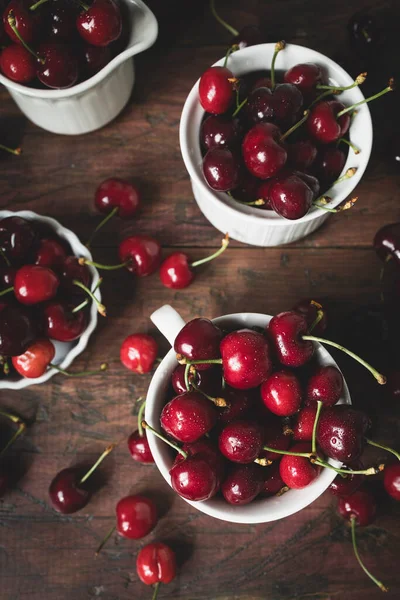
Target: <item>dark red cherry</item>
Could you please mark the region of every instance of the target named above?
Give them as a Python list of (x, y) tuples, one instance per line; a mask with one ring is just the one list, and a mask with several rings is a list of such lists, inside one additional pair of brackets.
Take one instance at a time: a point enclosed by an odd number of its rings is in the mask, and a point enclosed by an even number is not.
[(277, 495), (285, 486), (285, 485), (280, 475), (280, 462), (274, 462), (271, 466), (266, 469), (266, 476), (263, 484), (262, 491), (262, 496), (268, 497)]
[(323, 367), (319, 367), (308, 380), (306, 392), (306, 401), (309, 403), (320, 401), (326, 406), (333, 406), (338, 402), (342, 394), (343, 388), (343, 377), (340, 371), (335, 366), (325, 366)]
[(205, 455), (200, 452), (187, 458), (174, 465), (170, 471), (172, 488), (181, 496), (191, 501), (202, 501), (207, 500), (215, 495), (219, 488), (219, 480), (216, 468), (209, 459), (207, 455)]
[(28, 378), (37, 378), (42, 376), (48, 368), (55, 355), (55, 348), (51, 341), (47, 339), (36, 339), (27, 349), (24, 353), (18, 356), (12, 357), (12, 363), (16, 371), (22, 376)]
[(384, 472), (384, 486), (387, 493), (393, 498), (398, 501), (400, 501), (400, 464), (398, 461), (397, 463), (386, 466)]
[(294, 220), (300, 219), (308, 212), (311, 207), (314, 196), (313, 190), (297, 173), (288, 173), (283, 175), (279, 175), (271, 185), (269, 195), (272, 208), (281, 216), (287, 219)]
[(60, 269), (60, 285), (63, 290), (70, 295), (77, 296), (81, 296), (82, 292), (80, 288), (73, 283), (75, 280), (81, 282), (85, 287), (89, 287), (91, 282), (91, 274), (87, 265), (85, 264), (80, 264), (79, 259), (75, 256), (67, 256), (63, 262)]
[(94, 75), (98, 72), (110, 62), (112, 58), (112, 54), (110, 48), (106, 46), (106, 47), (95, 46), (85, 45), (82, 52), (81, 57), (81, 64), (84, 72), (87, 77), (90, 77)]
[(301, 315), (293, 311), (288, 311), (279, 314), (272, 318), (269, 324), (268, 330), (272, 341), (273, 341), (278, 360), (282, 364), (289, 367), (297, 367), (302, 366), (310, 360), (314, 352), (314, 347), (312, 342), (303, 340), (301, 336), (308, 332), (308, 325), (306, 319)]
[(234, 148), (238, 145), (240, 130), (239, 120), (223, 115), (209, 115), (202, 123), (200, 131), (200, 141), (202, 146), (206, 151), (214, 148)]
[(293, 439), (297, 441), (307, 441), (311, 442), (312, 438), (313, 428), (315, 420), (317, 409), (316, 405), (312, 406), (306, 406), (301, 409), (296, 416), (292, 427), (293, 431)]
[(35, 233), (30, 223), (26, 220), (19, 217), (8, 217), (0, 220), (0, 247), (10, 261), (20, 263), (25, 260), (30, 250), (35, 239)]
[(238, 158), (232, 151), (227, 148), (213, 148), (208, 151), (203, 160), (203, 174), (209, 186), (216, 191), (226, 192), (234, 189), (239, 185), (240, 179), (240, 163)]
[(317, 85), (322, 82), (322, 72), (320, 67), (314, 63), (301, 63), (294, 66), (284, 73), (284, 82), (292, 84), (298, 88), (307, 99), (311, 97)]
[[(220, 351), (220, 344), (222, 337), (222, 333), (220, 329), (209, 320), (204, 318), (196, 318), (187, 323), (178, 334), (174, 343), (174, 348), (175, 352), (190, 361), (213, 359), (217, 359), (221, 356)], [(195, 368), (200, 371), (211, 366), (207, 364), (198, 364)]]
[(54, 509), (63, 514), (69, 514), (77, 512), (86, 506), (90, 499), (91, 493), (89, 489), (84, 485), (80, 486), (80, 481), (85, 474), (86, 469), (73, 467), (60, 471), (52, 481), (50, 485), (49, 492), (50, 499)]
[[(48, 6), (45, 22), (45, 31), (48, 37), (55, 40), (69, 42), (73, 41), (76, 36), (77, 31), (76, 26), (76, 20), (78, 13), (79, 5), (69, 0), (53, 0)], [(40, 16), (40, 8), (37, 9)]]
[[(302, 315), (306, 320), (309, 329), (313, 325), (318, 315), (318, 307), (312, 302), (313, 298), (305, 298), (296, 303), (293, 307), (292, 310)], [(312, 331), (315, 336), (320, 336), (326, 331), (327, 327), (327, 313), (324, 307), (323, 310), (323, 315), (319, 322), (315, 325)]]
[(155, 272), (160, 264), (161, 258), (161, 246), (157, 240), (147, 235), (136, 235), (124, 239), (119, 246), (119, 255), (121, 262), (127, 263), (126, 268), (131, 272), (140, 277), (147, 276)]
[(280, 84), (277, 84), (273, 92), (274, 104), (274, 120), (281, 126), (288, 127), (292, 125), (299, 119), (301, 110), (303, 103), (303, 95), (297, 87), (289, 83), (284, 83)]
[(271, 123), (261, 123), (254, 126), (246, 135), (243, 142), (242, 147), (243, 158), (247, 168), (252, 175), (261, 179), (267, 179), (277, 174), (285, 165), (287, 158), (287, 153), (281, 141), (281, 133), (277, 126)]
[[(219, 409), (219, 420), (224, 425), (242, 418), (248, 414), (255, 402), (255, 396), (252, 391), (234, 389), (226, 386), (224, 390), (220, 393), (227, 402), (227, 407)], [(204, 372), (208, 374), (208, 371)]]
[[(245, 169), (242, 173), (239, 186), (232, 191), (232, 195), (235, 199), (245, 203), (253, 202), (262, 197), (261, 195), (258, 195), (258, 191), (260, 180), (251, 175)], [(264, 208), (262, 206), (258, 208)]]
[(364, 436), (369, 426), (369, 419), (362, 411), (356, 410), (346, 405), (337, 405), (326, 409), (322, 412), (318, 423), (317, 434), (317, 440), (319, 445), (326, 456), (347, 464), (356, 460), (360, 457), (364, 447)]
[(261, 427), (255, 423), (241, 420), (243, 421), (235, 421), (226, 425), (219, 436), (219, 449), (222, 454), (231, 461), (244, 464), (251, 463), (260, 455), (263, 443), (263, 432)]
[(239, 49), (243, 49), (243, 48), (264, 43), (266, 40), (261, 31), (257, 26), (250, 25), (246, 25), (232, 38), (230, 46), (239, 46)]
[(54, 269), (58, 269), (64, 265), (67, 258), (67, 254), (63, 245), (55, 239), (49, 238), (44, 238), (40, 240), (37, 250), (36, 249), (34, 263), (39, 266), (46, 267)]
[(164, 406), (160, 419), (161, 425), (167, 434), (182, 442), (192, 443), (198, 440), (211, 430), (216, 423), (218, 415), (215, 407), (212, 402), (204, 397), (201, 393), (195, 392), (186, 392), (174, 398)]
[(262, 182), (258, 182), (258, 184), (255, 195), (255, 199), (260, 199), (264, 200), (264, 205), (257, 207), (266, 210), (270, 210), (272, 209), (270, 197), (270, 193), (271, 187), (274, 182), (274, 179), (270, 179)]
[(298, 177), (307, 184), (307, 185), (311, 190), (313, 194), (313, 199), (316, 199), (319, 195), (320, 189), (320, 185), (318, 179), (314, 176), (308, 173), (306, 173), (298, 171), (293, 171), (293, 174)]
[[(345, 479), (339, 473), (328, 488), (331, 493), (335, 496), (344, 497), (349, 496), (355, 492), (361, 485), (365, 479), (365, 475), (358, 474), (354, 475), (346, 475)], [(343, 465), (342, 468), (348, 470), (363, 470), (364, 468), (363, 464), (359, 461), (355, 461), (349, 465)], [(385, 473), (386, 475), (386, 468)]]
[(272, 370), (272, 364), (269, 345), (267, 338), (263, 334), (247, 329), (235, 331), (224, 337), (220, 345), (224, 377), (227, 384), (234, 388), (241, 389), (247, 389), (258, 387), (262, 382), (268, 378)]
[[(190, 457), (201, 454), (200, 455), (204, 458), (215, 468), (219, 484), (223, 477), (225, 472), (225, 460), (219, 451), (217, 446), (208, 438), (201, 438), (200, 440), (189, 444), (185, 443), (182, 448), (188, 455)], [(182, 454), (178, 453), (175, 458), (173, 465), (173, 467), (185, 460)]]
[(244, 112), (246, 119), (249, 123), (255, 124), (267, 121), (273, 121), (275, 115), (274, 106), (274, 98), (271, 87), (267, 86), (255, 88), (249, 93), (248, 100), (244, 108)]
[(306, 171), (313, 165), (318, 153), (317, 148), (311, 139), (304, 139), (287, 145), (288, 163), (295, 169), (301, 171)]
[(136, 571), (141, 581), (147, 585), (159, 585), (160, 583), (167, 584), (171, 582), (176, 577), (176, 557), (174, 552), (170, 547), (163, 543), (159, 542), (153, 542), (141, 548), (137, 556), (136, 563)]
[(201, 105), (206, 112), (213, 114), (223, 114), (228, 110), (233, 102), (234, 97), (233, 88), (233, 83), (234, 75), (228, 68), (218, 66), (211, 67), (204, 72), (200, 79), (199, 86), (199, 97)]
[(36, 338), (37, 332), (36, 322), (27, 310), (21, 307), (6, 306), (1, 310), (0, 329), (0, 354), (4, 356), (18, 356), (24, 353)]
[(117, 207), (117, 215), (123, 219), (131, 219), (135, 214), (141, 202), (141, 195), (139, 189), (132, 184), (124, 180), (117, 178), (111, 178), (102, 182), (97, 189), (95, 195), (95, 206), (101, 213), (108, 214)]
[(7, 78), (18, 83), (25, 84), (30, 83), (36, 76), (36, 62), (31, 53), (22, 46), (18, 44), (11, 44), (11, 45), (3, 49), (0, 54), (0, 70)]
[(400, 222), (399, 222), (386, 225), (379, 229), (374, 238), (374, 248), (379, 258), (384, 261), (387, 260), (388, 256), (395, 259), (396, 263), (400, 263)]
[(43, 61), (37, 60), (37, 76), (40, 81), (49, 88), (62, 89), (71, 87), (77, 82), (78, 76), (78, 63), (76, 58), (68, 46), (60, 43), (50, 42), (42, 42), (38, 48), (37, 53)]
[[(47, 304), (43, 310), (43, 318), (44, 334), (48, 337), (63, 342), (70, 342), (80, 337), (86, 328), (87, 324), (87, 317), (84, 311), (81, 310), (75, 313), (71, 313), (71, 307), (61, 302), (54, 301)], [(22, 352), (17, 353), (21, 354)]]
[(293, 372), (286, 370), (274, 372), (262, 385), (261, 388), (261, 397), (266, 407), (274, 414), (283, 417), (291, 416), (300, 410), (303, 395), (301, 385), (299, 380)]
[[(292, 489), (301, 489), (311, 484), (319, 474), (320, 470), (320, 467), (311, 463), (307, 457), (303, 457), (288, 455), (282, 457), (280, 464), (280, 475), (285, 485)], [(303, 442), (293, 446), (290, 450), (294, 452), (311, 452), (311, 444)]]
[[(284, 434), (281, 420), (276, 418), (271, 415), (268, 415), (268, 420), (265, 425), (263, 423), (264, 439), (263, 443), (264, 445), (277, 450), (287, 450), (291, 441), (290, 436)], [(260, 458), (264, 458), (269, 461), (273, 461), (281, 459), (282, 455), (268, 450), (262, 450), (259, 456)]]
[(85, 8), (78, 16), (76, 22), (77, 29), (81, 37), (89, 44), (95, 46), (107, 46), (112, 42), (116, 41), (120, 37), (122, 30), (122, 18), (120, 9), (117, 3), (112, 0), (94, 0), (87, 10)]
[(355, 518), (357, 526), (366, 526), (372, 523), (375, 519), (377, 507), (375, 499), (371, 493), (365, 490), (358, 490), (349, 496), (339, 499), (338, 506), (338, 511), (341, 516), (349, 522), (351, 518)]
[(335, 146), (322, 147), (318, 150), (318, 154), (313, 167), (317, 177), (327, 185), (329, 185), (339, 178), (339, 177), (342, 172), (346, 162), (346, 155), (341, 149)]
[(134, 539), (141, 539), (150, 533), (156, 525), (158, 519), (156, 506), (153, 500), (141, 495), (133, 495), (122, 498), (116, 506), (116, 514), (117, 522), (116, 527), (118, 534), (125, 538)]
[(31, 11), (30, 6), (34, 4), (34, 0), (12, 0), (8, 3), (3, 15), (3, 20), (4, 30), (12, 41), (18, 44), (21, 44), (21, 42), (13, 30), (9, 23), (8, 18), (10, 14), (14, 16), (16, 29), (25, 43), (30, 44), (36, 41), (40, 33), (41, 19), (38, 11)]
[(128, 445), (129, 451), (133, 459), (137, 462), (145, 464), (149, 464), (154, 463), (154, 459), (151, 452), (148, 441), (146, 432), (143, 432), (143, 435), (140, 435), (139, 431), (135, 430), (128, 438)]
[(221, 490), (224, 498), (229, 504), (236, 505), (244, 505), (252, 502), (261, 491), (263, 486), (263, 467), (260, 467), (255, 464), (238, 464), (232, 466), (226, 478), (221, 485)]
[(56, 274), (49, 268), (36, 265), (27, 265), (20, 268), (15, 275), (14, 286), (14, 293), (16, 298), (21, 304), (32, 305), (47, 301), (53, 299), (57, 292), (59, 284), (59, 280)]
[(336, 100), (322, 101), (313, 107), (307, 120), (306, 125), (309, 135), (318, 142), (322, 144), (328, 144), (337, 141), (347, 133), (350, 125), (350, 117), (348, 112), (337, 118), (338, 113), (345, 109), (345, 106), (340, 102)]
[(152, 336), (138, 333), (140, 334), (130, 334), (123, 342), (120, 349), (120, 358), (123, 365), (128, 369), (134, 373), (139, 374), (149, 373), (153, 369), (158, 353), (158, 347), (157, 343)]
[(363, 9), (354, 14), (349, 21), (347, 28), (349, 33), (350, 40), (355, 49), (361, 54), (368, 54), (374, 50), (379, 44), (382, 38), (382, 33), (375, 17), (369, 13), (367, 9)]

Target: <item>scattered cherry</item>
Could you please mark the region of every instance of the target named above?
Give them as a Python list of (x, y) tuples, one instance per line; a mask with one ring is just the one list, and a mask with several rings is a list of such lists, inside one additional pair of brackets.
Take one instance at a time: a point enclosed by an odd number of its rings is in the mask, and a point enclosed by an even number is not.
[(123, 365), (128, 369), (134, 373), (140, 374), (149, 373), (153, 368), (157, 358), (158, 351), (158, 347), (156, 342), (152, 336), (145, 334), (130, 334), (122, 343), (120, 351), (120, 358)]
[(400, 501), (400, 464), (399, 462), (386, 466), (384, 472), (384, 479), (383, 481), (386, 492), (393, 498), (398, 501)]
[(29, 378), (34, 378), (41, 377), (46, 371), (55, 356), (55, 347), (49, 339), (38, 339), (30, 345), (24, 353), (18, 356), (12, 357), (12, 363), (17, 372), (24, 377)]
[(395, 259), (396, 263), (400, 263), (400, 222), (393, 223), (383, 226), (376, 234), (374, 240), (374, 247), (380, 259), (384, 261), (388, 261), (389, 257)]
[(157, 598), (157, 592), (161, 583), (166, 584), (170, 583), (176, 577), (176, 557), (174, 551), (166, 544), (159, 542), (153, 542), (143, 547), (138, 554), (136, 561), (136, 571), (141, 581), (147, 585), (155, 585), (153, 600)]
[[(95, 233), (111, 218), (116, 214), (122, 219), (132, 219), (139, 207), (141, 202), (141, 195), (139, 189), (132, 184), (124, 180), (117, 178), (111, 178), (102, 182), (98, 187), (95, 194), (95, 206), (101, 212), (108, 216), (95, 228)], [(93, 235), (92, 236), (87, 245), (91, 242)]]
[(150, 533), (155, 527), (158, 518), (156, 505), (151, 499), (141, 495), (131, 495), (121, 499), (118, 503), (116, 507), (117, 526), (116, 526), (118, 534), (129, 539), (139, 539), (144, 537)]
[(365, 9), (363, 9), (352, 16), (348, 24), (348, 29), (350, 40), (353, 45), (360, 53), (365, 54), (373, 51), (379, 43), (381, 39), (381, 32), (378, 24), (375, 18)]

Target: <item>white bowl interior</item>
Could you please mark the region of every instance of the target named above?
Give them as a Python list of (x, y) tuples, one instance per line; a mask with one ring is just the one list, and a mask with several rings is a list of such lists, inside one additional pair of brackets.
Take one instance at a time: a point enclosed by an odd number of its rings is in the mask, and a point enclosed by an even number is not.
[[(15, 216), (20, 217), (29, 221), (34, 221), (47, 226), (59, 237), (67, 242), (71, 248), (72, 254), (92, 260), (92, 256), (88, 248), (81, 243), (75, 233), (68, 229), (62, 226), (59, 222), (52, 218), (39, 215), (31, 211), (22, 211), (14, 212), (6, 210), (0, 210), (0, 219)], [(93, 301), (91, 304), (88, 324), (86, 329), (78, 339), (70, 343), (66, 343), (52, 340), (56, 350), (55, 358), (52, 362), (63, 369), (67, 369), (78, 355), (81, 354), (86, 347), (90, 337), (97, 324), (98, 314), (96, 305)], [(33, 379), (20, 377), (16, 376), (0, 380), (0, 389), (21, 389), (30, 385), (42, 383), (50, 379), (53, 375), (57, 374), (57, 370), (53, 369), (48, 369), (41, 377)], [(92, 289), (96, 286), (99, 280), (99, 274), (96, 268), (89, 266), (92, 278)], [(100, 291), (97, 290), (96, 295), (101, 301)]]
[[(221, 203), (225, 206), (227, 216), (231, 210), (241, 214), (244, 220), (249, 221), (256, 219), (258, 223), (263, 220), (274, 226), (286, 226), (289, 222), (271, 210), (262, 210), (240, 204), (226, 194), (216, 192), (207, 185), (202, 172), (202, 156), (199, 138), (200, 126), (205, 113), (199, 102), (198, 95), (199, 81), (197, 81), (188, 96), (183, 109), (180, 126), (180, 142), (182, 155), (189, 174), (200, 194), (211, 203)], [(350, 131), (350, 139), (361, 151), (357, 156), (350, 149), (343, 172), (352, 167), (357, 167), (357, 172), (353, 177), (336, 185), (329, 194), (332, 200), (328, 207), (335, 207), (350, 195), (360, 180), (367, 166), (372, 148), (373, 128), (368, 104), (358, 107), (358, 112), (352, 119)], [(321, 66), (330, 85), (343, 87), (351, 84), (353, 80), (345, 70), (332, 60), (318, 52), (298, 45), (288, 44), (285, 49), (278, 54), (276, 65), (277, 71), (286, 70), (299, 63), (313, 62)], [(229, 57), (228, 66), (235, 75), (239, 77), (250, 72), (269, 69), (276, 44), (269, 43), (250, 47), (237, 51)], [(341, 93), (339, 99), (348, 106), (365, 99), (359, 87)], [(314, 207), (304, 217), (291, 223), (302, 224), (327, 212)], [(221, 59), (214, 65), (222, 65), (225, 59)]]
[[(269, 522), (286, 517), (306, 507), (321, 495), (335, 478), (336, 474), (333, 470), (325, 468), (312, 484), (301, 490), (291, 490), (279, 497), (259, 498), (247, 505), (241, 506), (229, 505), (223, 498), (218, 496), (205, 502), (196, 502), (186, 501), (200, 511), (216, 518), (231, 522), (248, 524)], [(165, 404), (167, 391), (170, 385), (170, 379), (172, 372), (178, 364), (174, 350), (171, 349), (159, 366), (153, 377), (147, 394), (145, 414), (146, 421), (156, 430), (160, 430), (160, 415)], [(254, 313), (238, 313), (213, 319), (213, 323), (223, 328), (234, 324), (239, 328), (256, 326), (265, 328), (271, 320), (271, 316)], [(168, 446), (156, 437), (149, 433), (148, 438), (150, 447), (156, 464), (165, 480), (171, 485), (169, 472), (173, 462), (173, 454)], [(316, 344), (316, 357), (320, 365), (328, 365), (339, 367), (326, 349), (319, 344)], [(345, 382), (343, 392), (340, 403), (351, 404), (350, 392)], [(335, 466), (341, 465), (336, 461), (328, 461)]]

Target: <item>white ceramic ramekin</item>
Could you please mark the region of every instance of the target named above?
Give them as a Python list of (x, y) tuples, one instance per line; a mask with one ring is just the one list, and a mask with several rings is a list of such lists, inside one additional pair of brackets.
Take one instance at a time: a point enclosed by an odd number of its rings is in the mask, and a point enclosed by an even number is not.
[[(68, 229), (62, 226), (59, 222), (52, 218), (40, 215), (31, 211), (22, 211), (14, 212), (6, 210), (0, 210), (0, 219), (15, 216), (44, 225), (54, 231), (55, 235), (66, 241), (71, 248), (72, 252), (75, 256), (82, 257), (92, 260), (92, 256), (88, 248), (81, 243), (75, 233)], [(56, 352), (53, 363), (63, 369), (67, 369), (72, 363), (77, 356), (83, 352), (87, 345), (90, 337), (96, 327), (98, 318), (97, 307), (93, 301), (91, 305), (89, 318), (87, 327), (81, 336), (76, 340), (68, 343), (51, 340), (55, 348)], [(48, 380), (53, 376), (57, 374), (57, 370), (53, 369), (48, 369), (41, 377), (33, 379), (20, 377), (15, 375), (0, 380), (0, 389), (21, 389), (36, 384), (42, 383)], [(92, 279), (91, 287), (93, 290), (99, 280), (99, 273), (94, 267), (88, 266)], [(101, 297), (100, 290), (96, 290), (96, 296), (101, 302)]]
[(123, 0), (129, 13), (130, 35), (126, 48), (111, 60), (107, 65), (91, 78), (70, 88), (61, 90), (35, 89), (13, 82), (0, 73), (0, 81), (7, 89), (20, 109), (33, 123), (53, 133), (71, 135), (83, 134), (99, 129), (114, 119), (121, 111), (129, 100), (134, 83), (134, 69), (133, 56), (147, 49), (155, 42), (158, 32), (158, 25), (155, 16), (141, 0)]
[[(202, 172), (202, 157), (199, 139), (199, 132), (204, 113), (198, 98), (199, 81), (192, 89), (185, 103), (181, 117), (180, 128), (180, 145), (184, 162), (190, 176), (194, 195), (200, 209), (212, 225), (224, 233), (228, 232), (233, 239), (257, 246), (275, 246), (292, 242), (306, 236), (319, 227), (329, 216), (328, 212), (314, 207), (302, 218), (296, 221), (287, 220), (279, 216), (273, 211), (268, 211), (242, 205), (223, 193), (217, 193), (207, 185)], [(355, 176), (335, 186), (333, 192), (329, 194), (334, 200), (328, 205), (333, 208), (350, 195), (360, 180), (367, 166), (371, 152), (373, 135), (372, 124), (369, 108), (366, 104), (361, 106), (352, 121), (350, 132), (350, 140), (362, 151), (357, 155), (350, 149), (344, 171), (351, 167), (358, 168)], [(289, 43), (284, 50), (279, 53), (276, 63), (277, 70), (286, 70), (299, 63), (313, 62), (324, 68), (329, 84), (342, 87), (350, 85), (354, 80), (339, 65), (322, 54), (310, 49)], [(249, 47), (234, 53), (229, 57), (228, 66), (235, 75), (239, 77), (249, 72), (269, 69), (276, 44), (271, 43)], [(359, 88), (355, 88), (342, 93), (339, 97), (347, 106), (365, 99)], [(223, 65), (224, 58), (214, 64)]]
[[(337, 474), (332, 470), (325, 468), (312, 484), (301, 490), (291, 490), (279, 497), (260, 498), (245, 506), (231, 506), (221, 496), (202, 502), (188, 502), (198, 510), (213, 517), (230, 522), (249, 524), (256, 523), (263, 523), (281, 519), (299, 511), (317, 499), (327, 488)], [(167, 391), (170, 385), (170, 378), (173, 371), (178, 364), (173, 347), (158, 367), (151, 382), (146, 398), (145, 419), (154, 428), (160, 431), (160, 417), (162, 409), (165, 404)], [(151, 315), (151, 319), (172, 345), (177, 335), (185, 323), (178, 313), (169, 305), (165, 305)], [(240, 328), (256, 326), (266, 328), (272, 316), (253, 313), (238, 313), (213, 319), (214, 323), (222, 327), (231, 326), (233, 322)], [(173, 463), (173, 455), (167, 445), (156, 437), (148, 434), (149, 444), (156, 464), (166, 481), (171, 485), (169, 471)], [(331, 365), (339, 368), (328, 352), (320, 344), (316, 344), (316, 358), (322, 366)], [(345, 382), (341, 403), (351, 404), (349, 391)], [(335, 466), (340, 466), (337, 461), (328, 461)]]

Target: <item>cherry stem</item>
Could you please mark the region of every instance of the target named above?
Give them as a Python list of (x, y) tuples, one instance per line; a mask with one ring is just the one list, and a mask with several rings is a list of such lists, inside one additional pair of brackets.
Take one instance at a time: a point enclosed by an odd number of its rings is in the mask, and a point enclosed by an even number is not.
[(316, 455), (316, 440), (317, 428), (322, 407), (323, 403), (319, 400), (317, 402), (317, 409), (313, 426), (312, 437), (312, 453)]
[(352, 144), (350, 140), (346, 140), (348, 139), (341, 137), (338, 141), (338, 143), (344, 143), (350, 147), (357, 156), (361, 151), (360, 150), (360, 149), (353, 144)]
[(309, 328), (310, 333), (318, 324), (322, 319), (324, 317), (324, 313), (323, 308), (321, 304), (313, 300), (309, 303), (317, 308), (317, 315), (314, 321), (310, 327)]
[(309, 110), (316, 104), (324, 98), (331, 95), (335, 93), (336, 89), (333, 89), (322, 92), (318, 97), (314, 99), (308, 107)]
[(89, 248), (95, 236), (100, 229), (116, 214), (119, 209), (119, 207), (117, 206), (113, 208), (111, 212), (107, 214), (103, 220), (99, 223), (90, 236), (88, 240), (85, 245), (88, 249)]
[(370, 371), (379, 384), (384, 385), (386, 382), (386, 377), (380, 373), (368, 363), (360, 357), (351, 351), (340, 345), (335, 342), (318, 337), (310, 335), (303, 335), (302, 339), (306, 341), (314, 341), (334, 347), (339, 350), (340, 350), (351, 357), (362, 365), (368, 370)]
[(106, 317), (106, 308), (96, 297), (93, 292), (91, 292), (89, 288), (86, 287), (83, 283), (78, 280), (73, 280), (73, 284), (77, 286), (86, 292), (93, 301), (97, 305), (97, 309), (101, 316)]
[(240, 201), (235, 199), (236, 201), (243, 205), (248, 206), (264, 206), (265, 204), (265, 200), (261, 198), (254, 201), (248, 202), (246, 202)]
[(216, 258), (220, 255), (225, 251), (229, 244), (229, 234), (227, 233), (222, 241), (221, 248), (217, 251), (211, 255), (207, 257), (194, 262), (190, 265), (193, 269), (194, 268), (212, 260)]
[(50, 0), (38, 0), (38, 2), (37, 2), (31, 6), (30, 5), (30, 10), (33, 11), (35, 10), (42, 5), (48, 2)]
[(275, 63), (278, 55), (280, 51), (284, 49), (286, 45), (286, 41), (282, 40), (276, 43), (271, 65), (270, 71), (271, 87), (273, 91), (275, 88)]
[(224, 408), (228, 406), (228, 404), (224, 398), (220, 397), (213, 397), (207, 394), (203, 391), (196, 385), (192, 382), (192, 384), (191, 384), (195, 391), (196, 391), (212, 402), (213, 402), (215, 406)]
[(1, 247), (0, 249), (0, 254), (8, 267), (12, 266), (11, 265), (11, 264), (3, 249)]
[(223, 67), (225, 68), (227, 65), (228, 60), (230, 56), (237, 48), (237, 46), (235, 45), (230, 47), (229, 47), (226, 53), (224, 62)]
[(125, 267), (129, 265), (131, 261), (129, 260), (128, 260), (123, 263), (122, 263), (115, 265), (106, 265), (100, 264), (90, 260), (83, 257), (81, 257), (78, 261), (80, 265), (89, 265), (99, 269), (112, 271), (110, 270), (116, 270)]
[(368, 476), (375, 475), (382, 471), (384, 468), (383, 464), (376, 468), (375, 467), (371, 467), (367, 469), (361, 470), (355, 470), (343, 469), (335, 467), (327, 462), (319, 458), (318, 459), (311, 461), (316, 465), (333, 470), (338, 473), (342, 474), (351, 475), (364, 475)]
[(336, 116), (337, 119), (349, 112), (353, 110), (357, 107), (366, 103), (368, 103), (394, 90), (394, 83), (393, 79), (391, 79), (388, 86), (378, 93), (348, 107), (339, 112)]
[(307, 110), (304, 113), (302, 118), (294, 125), (281, 136), (280, 141), (283, 141), (288, 137), (302, 125), (307, 119), (311, 111)]
[(108, 366), (108, 364), (107, 363), (103, 363), (98, 370), (89, 371), (85, 371), (77, 373), (71, 373), (51, 363), (48, 366), (54, 369), (60, 373), (66, 376), (73, 378), (95, 375), (103, 372), (107, 370)]
[(239, 34), (238, 30), (237, 30), (220, 17), (217, 12), (215, 6), (215, 0), (210, 0), (210, 9), (212, 14), (217, 21), (234, 36), (236, 36)]
[(370, 445), (384, 450), (394, 455), (399, 461), (400, 459), (400, 453), (391, 448), (373, 441), (371, 439), (365, 438), (365, 441)]
[(233, 113), (232, 116), (233, 117), (237, 116), (237, 115), (244, 105), (247, 103), (248, 99), (249, 98), (245, 98), (239, 105), (237, 102), (237, 107)]
[[(89, 301), (89, 299), (86, 299), (80, 304), (74, 308), (71, 312), (74, 313), (78, 312), (86, 306), (88, 305)], [(98, 281), (92, 292), (92, 294), (94, 294), (100, 286), (103, 280), (101, 277)]]
[(146, 401), (143, 401), (139, 409), (138, 414), (137, 421), (138, 419), (138, 428), (139, 436), (142, 437), (144, 436), (144, 431), (142, 426), (143, 414), (145, 410)]
[(370, 571), (366, 568), (361, 559), (358, 550), (356, 540), (356, 517), (351, 516), (350, 520), (351, 526), (351, 531), (352, 543), (355, 556), (360, 566), (365, 573), (383, 592), (387, 592), (388, 588), (380, 581), (372, 575)]
[(0, 297), (7, 294), (8, 293), (12, 292), (14, 290), (14, 286), (12, 286), (10, 287), (5, 289), (0, 292)]
[(0, 144), (0, 149), (5, 151), (11, 154), (18, 156), (22, 154), (22, 149), (19, 147), (14, 149), (6, 146), (2, 144)]
[(14, 13), (11, 9), (8, 13), (7, 20), (10, 27), (15, 35), (26, 50), (39, 61), (43, 64), (45, 64), (45, 60), (37, 55), (23, 39), (18, 30), (16, 26), (16, 22)]
[(337, 208), (333, 209), (328, 207), (323, 204), (319, 204), (318, 202), (328, 203), (332, 201), (332, 198), (325, 196), (320, 197), (320, 198), (313, 202), (314, 206), (323, 210), (333, 213), (339, 213), (351, 209), (358, 200), (358, 197), (350, 198), (352, 199), (346, 201)]
[(96, 557), (98, 555), (104, 546), (110, 538), (114, 532), (116, 528), (116, 526), (113, 526), (109, 531), (101, 542), (95, 553)]
[(279, 450), (268, 446), (263, 446), (263, 450), (278, 454), (303, 457), (310, 458), (314, 457), (313, 453), (307, 452), (309, 453), (303, 452), (295, 452), (283, 450)]
[(157, 437), (163, 441), (178, 452), (179, 453), (186, 459), (188, 456), (187, 452), (183, 450), (176, 444), (169, 440), (164, 436), (153, 428), (144, 420), (143, 420), (141, 424), (144, 429), (149, 430)]
[(6, 412), (0, 410), (0, 416), (1, 416), (10, 420), (15, 424), (17, 424), (18, 428), (2, 450), (0, 452), (1, 457), (7, 450), (16, 440), (27, 428), (26, 424), (23, 420), (16, 416)]
[(93, 473), (97, 468), (103, 461), (112, 451), (116, 446), (118, 444), (112, 443), (114, 444), (109, 445), (90, 469), (84, 476), (80, 481), (80, 485), (86, 482), (87, 480)]
[(315, 89), (327, 90), (332, 91), (332, 90), (337, 91), (345, 91), (350, 90), (364, 83), (366, 79), (367, 76), (367, 72), (362, 72), (364, 73), (359, 74), (352, 84), (350, 85), (341, 87), (318, 84)]
[(153, 593), (152, 600), (157, 600), (159, 590), (160, 586), (160, 582), (157, 582), (154, 587), (154, 591)]
[(208, 359), (200, 360), (196, 360), (190, 361), (186, 358), (182, 358), (181, 355), (176, 355), (179, 356), (178, 362), (181, 364), (190, 365), (188, 366), (199, 364), (222, 364), (222, 359), (212, 359), (206, 360)]
[(189, 379), (189, 374), (191, 366), (190, 364), (187, 364), (185, 365), (184, 378), (186, 389), (187, 391), (191, 391), (190, 390), (191, 385)]

